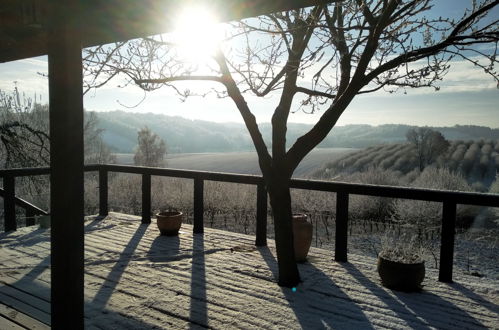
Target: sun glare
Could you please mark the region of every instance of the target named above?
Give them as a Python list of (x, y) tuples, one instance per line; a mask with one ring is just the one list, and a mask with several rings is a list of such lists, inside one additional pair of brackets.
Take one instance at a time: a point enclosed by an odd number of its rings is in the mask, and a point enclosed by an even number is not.
[(203, 64), (209, 61), (214, 54), (219, 44), (222, 40), (224, 36), (223, 28), (221, 24), (217, 24), (217, 19), (215, 15), (206, 8), (202, 7), (189, 7), (182, 11), (175, 22), (175, 26), (173, 34), (174, 42), (177, 44), (180, 55), (188, 61), (194, 64)]

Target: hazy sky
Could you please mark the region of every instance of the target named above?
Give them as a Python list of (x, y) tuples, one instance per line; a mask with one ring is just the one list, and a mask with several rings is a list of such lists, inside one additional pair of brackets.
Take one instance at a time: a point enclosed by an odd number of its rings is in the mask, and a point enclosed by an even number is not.
[[(392, 94), (381, 92), (363, 96), (358, 96), (341, 117), (338, 124), (369, 124), (376, 125), (388, 123), (399, 123), (419, 125), (446, 126), (473, 124), (499, 128), (499, 90), (493, 79), (468, 63), (460, 61), (454, 62), (441, 87), (441, 91), (436, 92), (432, 89), (407, 90), (407, 94), (400, 93)], [(85, 109), (99, 111), (123, 110), (134, 112), (151, 112), (219, 122), (242, 122), (240, 115), (230, 99), (219, 99), (213, 96), (189, 98), (186, 102), (181, 102), (172, 91), (164, 89), (146, 94), (145, 100), (136, 107), (132, 107), (143, 99), (145, 93), (136, 87), (116, 88), (120, 81), (111, 81), (108, 85), (85, 96)], [(47, 57), (40, 57), (19, 61), (0, 64), (0, 90), (13, 91), (15, 81), (20, 90), (32, 97), (35, 93), (42, 98), (41, 102), (45, 104), (48, 100), (47, 89), (47, 79), (36, 73), (47, 73)], [(247, 96), (247, 101), (260, 122), (269, 121), (277, 101), (276, 97), (261, 99)], [(321, 113), (311, 115), (298, 112), (290, 117), (290, 121), (311, 123), (315, 122)], [(441, 5), (436, 12), (456, 10), (457, 4), (467, 2), (463, 0), (457, 1), (436, 1)]]

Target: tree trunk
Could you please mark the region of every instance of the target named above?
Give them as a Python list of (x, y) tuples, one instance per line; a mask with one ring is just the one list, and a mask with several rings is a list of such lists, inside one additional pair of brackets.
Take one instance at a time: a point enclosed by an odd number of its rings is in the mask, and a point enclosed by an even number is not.
[(290, 190), (290, 179), (282, 175), (273, 175), (272, 177), (266, 178), (269, 195), (274, 218), (274, 226), (279, 275), (278, 284), (285, 287), (294, 287), (298, 285), (300, 281), (300, 277), (295, 258), (293, 239), (291, 199)]

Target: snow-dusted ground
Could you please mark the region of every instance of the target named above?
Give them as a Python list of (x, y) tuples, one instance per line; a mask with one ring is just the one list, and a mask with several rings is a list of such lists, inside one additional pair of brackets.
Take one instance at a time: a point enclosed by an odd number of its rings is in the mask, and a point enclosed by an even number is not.
[[(89, 219), (86, 223), (85, 298), (85, 322), (87, 328), (104, 329), (190, 328), (241, 328), (310, 329), (325, 328), (348, 329), (385, 328), (417, 328), (460, 329), (499, 328), (499, 281), (489, 278), (480, 278), (459, 272), (454, 273), (455, 284), (438, 283), (436, 270), (429, 269), (424, 284), (424, 290), (419, 293), (402, 293), (382, 288), (375, 269), (375, 258), (349, 253), (349, 263), (334, 263), (332, 251), (312, 248), (308, 262), (298, 265), (304, 282), (295, 290), (280, 288), (275, 282), (277, 267), (273, 242), (269, 241), (269, 248), (253, 248), (254, 237), (206, 228), (205, 235), (192, 235), (192, 226), (184, 225), (179, 237), (159, 236), (155, 224), (141, 225), (138, 217), (114, 213), (102, 221)], [(21, 297), (14, 297), (21, 290), (32, 293), (41, 304), (35, 307), (39, 319), (49, 320), (47, 305), (50, 298), (49, 230), (22, 228), (16, 232), (0, 235), (0, 302), (22, 310)]]

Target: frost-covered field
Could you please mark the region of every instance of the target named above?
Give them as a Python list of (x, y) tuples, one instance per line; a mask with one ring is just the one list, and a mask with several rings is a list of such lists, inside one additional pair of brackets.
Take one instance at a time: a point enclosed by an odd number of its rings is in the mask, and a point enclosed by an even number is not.
[[(261, 174), (258, 164), (256, 152), (230, 152), (228, 153), (192, 153), (168, 154), (166, 160), (166, 167), (172, 168), (196, 170), (235, 173), (244, 174)], [(347, 154), (359, 150), (354, 148), (316, 148), (303, 160), (296, 170), (294, 176), (297, 177), (304, 177), (310, 175), (320, 168), (326, 163), (333, 161), (346, 155)], [(116, 154), (118, 164), (133, 164), (133, 154)]]

